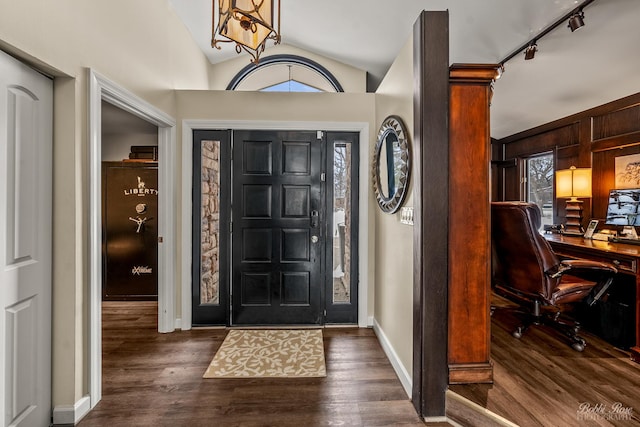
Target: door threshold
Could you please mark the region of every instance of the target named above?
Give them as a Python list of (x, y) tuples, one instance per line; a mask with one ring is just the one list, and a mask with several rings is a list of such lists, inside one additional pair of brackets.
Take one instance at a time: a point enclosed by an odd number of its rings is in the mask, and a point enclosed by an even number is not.
[[(350, 324), (347, 323), (343, 324), (325, 324), (324, 327), (328, 329), (329, 328), (335, 329), (342, 328), (359, 328), (359, 324), (355, 323)], [(364, 327), (367, 328), (369, 327)]]

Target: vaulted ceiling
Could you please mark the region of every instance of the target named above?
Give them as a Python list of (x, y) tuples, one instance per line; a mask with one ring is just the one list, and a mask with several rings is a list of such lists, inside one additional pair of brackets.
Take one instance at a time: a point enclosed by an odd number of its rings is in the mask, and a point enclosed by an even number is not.
[[(383, 78), (401, 48), (411, 35), (414, 22), (422, 10), (449, 10), (450, 28), (450, 63), (498, 63), (519, 47), (580, 4), (584, 0), (405, 0), (392, 2), (380, 0), (282, 0), (282, 42), (353, 66), (369, 72), (371, 87), (375, 88)], [(533, 60), (525, 61), (523, 54), (519, 54), (505, 64), (505, 72), (496, 83), (491, 112), (491, 136), (500, 138), (640, 91), (640, 0), (595, 0), (584, 8), (586, 26), (572, 33), (564, 23), (538, 41), (538, 52)], [(210, 47), (212, 0), (168, 0), (211, 62), (216, 63), (236, 57), (235, 50), (229, 44), (222, 51)]]

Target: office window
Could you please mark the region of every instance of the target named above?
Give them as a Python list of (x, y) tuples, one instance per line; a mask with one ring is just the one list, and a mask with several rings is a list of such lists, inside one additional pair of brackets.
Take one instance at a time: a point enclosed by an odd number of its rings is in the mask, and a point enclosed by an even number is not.
[(525, 160), (525, 168), (526, 200), (537, 204), (542, 212), (542, 225), (553, 223), (553, 190), (554, 170), (553, 153), (546, 153), (546, 154), (530, 157)]

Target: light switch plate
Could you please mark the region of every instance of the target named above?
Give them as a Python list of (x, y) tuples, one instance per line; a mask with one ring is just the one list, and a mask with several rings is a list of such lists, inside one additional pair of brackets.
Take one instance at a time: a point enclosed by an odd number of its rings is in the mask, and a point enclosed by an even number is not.
[(412, 207), (402, 207), (401, 210), (401, 215), (400, 222), (403, 224), (410, 225), (414, 225), (414, 208)]

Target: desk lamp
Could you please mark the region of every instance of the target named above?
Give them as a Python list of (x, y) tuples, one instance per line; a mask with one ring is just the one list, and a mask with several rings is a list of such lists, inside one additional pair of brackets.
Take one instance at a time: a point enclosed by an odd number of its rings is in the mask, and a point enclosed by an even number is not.
[(577, 199), (578, 197), (589, 198), (592, 196), (592, 189), (591, 168), (578, 168), (572, 166), (568, 169), (556, 171), (556, 198), (569, 198), (566, 202), (566, 221), (564, 234), (570, 235), (581, 236), (585, 233), (582, 226), (583, 212), (583, 201)]

